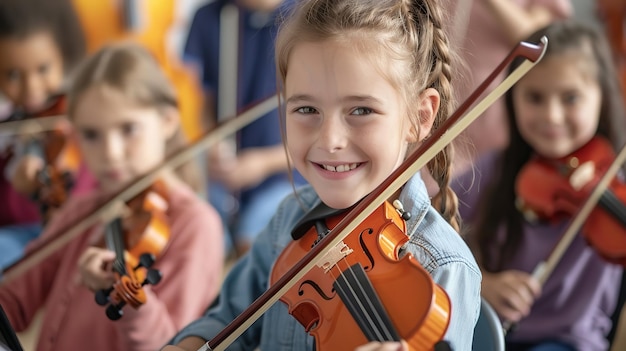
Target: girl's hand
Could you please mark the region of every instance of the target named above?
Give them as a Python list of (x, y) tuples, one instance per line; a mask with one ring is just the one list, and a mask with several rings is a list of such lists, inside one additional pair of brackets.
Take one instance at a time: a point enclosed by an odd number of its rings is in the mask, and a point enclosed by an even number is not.
[(541, 286), (539, 282), (529, 274), (521, 271), (511, 270), (498, 273), (491, 273), (483, 272), (482, 291), (482, 295), (502, 318), (513, 323), (517, 322), (521, 319), (529, 314), (534, 301), (541, 293)]
[(385, 343), (377, 342), (371, 342), (365, 345), (359, 347), (354, 351), (408, 351), (409, 349), (407, 343), (404, 341), (400, 342), (383, 342)]
[(37, 173), (42, 170), (44, 165), (43, 161), (41, 158), (31, 155), (24, 155), (18, 162), (10, 180), (15, 190), (24, 195), (31, 195), (36, 191), (38, 183), (37, 182)]
[(115, 281), (115, 276), (112, 270), (112, 263), (116, 256), (114, 252), (101, 248), (93, 247), (89, 247), (81, 256), (78, 261), (79, 271), (79, 283), (91, 290), (95, 292), (99, 290), (110, 288)]

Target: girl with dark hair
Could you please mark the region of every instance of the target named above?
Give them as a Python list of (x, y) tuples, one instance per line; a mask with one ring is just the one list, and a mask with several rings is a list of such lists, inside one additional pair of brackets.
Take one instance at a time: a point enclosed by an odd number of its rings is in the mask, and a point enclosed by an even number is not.
[[(510, 144), (502, 153), (487, 155), (478, 161), (474, 168), (453, 182), (460, 203), (459, 207), (469, 241), (483, 272), (482, 295), (494, 308), (503, 320), (518, 325), (507, 337), (507, 350), (605, 350), (609, 347), (606, 337), (611, 327), (610, 317), (616, 305), (621, 269), (603, 260), (581, 235), (577, 236), (543, 286), (531, 274), (537, 265), (547, 258), (565, 230), (569, 220), (537, 220), (527, 216), (515, 189), (521, 169), (533, 158), (540, 158), (555, 165), (568, 162), (573, 154), (598, 138), (606, 139), (616, 151), (622, 148), (626, 133), (624, 107), (610, 52), (604, 37), (592, 29), (577, 23), (565, 21), (552, 24), (534, 33), (527, 41), (536, 42), (545, 35), (549, 41), (545, 57), (506, 94), (506, 105), (510, 127)], [(570, 162), (568, 172), (576, 173), (576, 165)]]
[[(58, 97), (63, 92), (67, 76), (85, 54), (85, 44), (79, 21), (69, 0), (2, 0), (0, 4), (0, 94), (10, 103), (12, 112), (4, 116), (0, 116), (0, 120), (13, 119), (20, 119), (40, 112), (59, 102)], [(0, 214), (0, 268), (6, 267), (21, 256), (25, 245), (40, 234), (42, 228), (39, 204), (31, 200), (38, 188), (37, 174), (45, 167), (41, 155), (32, 152), (28, 142), (14, 138), (9, 135), (0, 135), (0, 194), (3, 204)], [(91, 187), (91, 179), (82, 168), (74, 176), (74, 191)], [(61, 123), (61, 130), (65, 129), (67, 123)], [(35, 135), (35, 140), (41, 140), (39, 135)], [(34, 139), (29, 135), (28, 140)]]

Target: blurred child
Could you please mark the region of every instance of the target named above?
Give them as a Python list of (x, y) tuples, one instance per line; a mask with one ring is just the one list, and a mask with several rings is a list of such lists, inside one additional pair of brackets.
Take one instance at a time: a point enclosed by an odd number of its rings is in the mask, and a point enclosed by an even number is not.
[[(274, 0), (218, 0), (201, 7), (195, 14), (184, 51), (184, 59), (199, 68), (206, 93), (204, 118), (209, 129), (222, 119), (230, 117), (253, 104), (275, 95), (277, 91), (273, 48), (279, 9), (294, 1)], [(239, 256), (247, 251), (256, 235), (269, 221), (282, 199), (292, 192), (293, 187), (287, 174), (288, 164), (281, 141), (278, 111), (274, 110), (238, 131), (234, 144), (223, 141), (211, 149), (208, 158), (209, 200), (218, 210), (233, 241), (234, 247)], [(227, 106), (225, 89), (220, 89), (223, 85), (221, 72), (229, 68), (219, 66), (224, 45), (220, 39), (237, 41), (238, 57), (232, 59), (236, 61), (234, 84), (237, 88), (236, 96), (231, 98), (236, 102), (236, 106)], [(221, 14), (226, 6), (233, 6), (238, 14), (235, 25), (240, 30), (237, 38), (228, 38), (228, 33), (222, 33), (220, 27), (226, 21)], [(295, 174), (296, 186), (304, 183), (301, 177)], [(218, 111), (230, 111), (228, 115), (221, 116)]]
[[(37, 350), (156, 350), (178, 330), (201, 314), (215, 297), (221, 280), (224, 257), (222, 231), (217, 213), (196, 196), (190, 185), (198, 182), (192, 164), (187, 164), (175, 171), (164, 171), (161, 179), (167, 187), (168, 207), (166, 215), (171, 237), (153, 266), (162, 273), (162, 280), (156, 285), (145, 285), (147, 303), (136, 310), (127, 306), (120, 320), (113, 322), (107, 319), (104, 308), (94, 302), (94, 292), (112, 287), (115, 279), (111, 266), (116, 254), (98, 245), (103, 241), (104, 223), (92, 227), (61, 250), (51, 255), (21, 276), (0, 288), (0, 302), (16, 330), (21, 331), (28, 327), (39, 307), (46, 306)], [(138, 46), (118, 45), (104, 48), (86, 62), (78, 72), (69, 92), (69, 115), (88, 166), (98, 182), (98, 188), (91, 192), (72, 197), (46, 227), (42, 240), (58, 235), (59, 230), (81, 219), (113, 192), (118, 191), (134, 179), (163, 162), (167, 154), (184, 145), (184, 139), (179, 128), (179, 118), (174, 90), (159, 68), (154, 58)]]
[(469, 238), (483, 272), (482, 294), (503, 320), (519, 324), (507, 337), (507, 350), (607, 350), (608, 344), (605, 338), (611, 327), (610, 318), (616, 303), (621, 268), (606, 262), (578, 235), (569, 246), (561, 260), (543, 286), (530, 274), (540, 262), (546, 259), (566, 229), (568, 220), (527, 220), (516, 206), (515, 184), (520, 170), (532, 157), (540, 157), (556, 164), (567, 162), (569, 156), (597, 137), (607, 138), (617, 151), (624, 145), (625, 127), (624, 108), (609, 51), (604, 38), (593, 30), (575, 22), (557, 22), (534, 33), (527, 41), (536, 42), (544, 35), (549, 39), (547, 51), (543, 59), (508, 92), (506, 99), (511, 143), (501, 154), (491, 154), (480, 160), (475, 169), (460, 177), (457, 190), (462, 218), (469, 227)]
[[(8, 0), (0, 2), (0, 92), (11, 105), (9, 115), (0, 116), (0, 120), (13, 119), (42, 111), (52, 103), (51, 97), (63, 92), (66, 76), (83, 56), (85, 47), (79, 23), (71, 5), (68, 0)], [(41, 218), (37, 204), (30, 199), (37, 186), (37, 174), (43, 167), (41, 156), (27, 154), (25, 143), (16, 141), (12, 135), (0, 135), (1, 142), (0, 155), (0, 197), (5, 204), (0, 211), (0, 268), (7, 266), (21, 256), (25, 245), (41, 233)], [(75, 190), (90, 187), (90, 178), (80, 171), (75, 185)]]

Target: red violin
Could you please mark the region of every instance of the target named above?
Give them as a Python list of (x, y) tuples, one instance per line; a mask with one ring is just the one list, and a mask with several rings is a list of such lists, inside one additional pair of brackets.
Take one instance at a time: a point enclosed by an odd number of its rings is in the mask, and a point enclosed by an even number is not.
[(155, 285), (161, 280), (161, 273), (151, 267), (159, 256), (169, 241), (170, 233), (166, 215), (166, 211), (168, 207), (167, 196), (167, 190), (162, 182), (156, 182), (149, 188), (145, 190), (128, 202), (127, 206), (130, 211), (125, 218), (117, 218), (107, 225), (105, 235), (106, 246), (117, 254), (113, 264), (113, 270), (117, 278), (111, 289), (97, 291), (95, 298), (97, 303), (103, 306), (108, 305), (106, 312), (107, 317), (112, 320), (117, 320), (123, 316), (122, 308), (127, 304), (136, 309), (147, 302), (147, 298), (143, 286), (148, 284)]
[[(399, 259), (400, 248), (409, 240), (406, 234), (406, 225), (401, 215), (406, 213), (385, 202), (325, 257), (324, 261), (309, 271), (295, 286), (282, 296), (281, 300), (289, 306), (289, 312), (304, 326), (306, 331), (315, 337), (316, 350), (351, 350), (370, 341), (395, 341), (406, 340), (411, 351), (432, 350), (435, 344), (442, 339), (449, 324), (451, 302), (445, 291), (433, 281), (430, 275), (410, 253)], [(271, 273), (270, 283), (273, 284), (289, 270), (306, 254), (341, 220), (343, 216), (335, 216), (331, 218), (316, 218), (309, 223), (311, 228), (300, 238), (291, 242), (278, 258)], [(397, 299), (403, 290), (411, 293), (411, 299)]]
[[(73, 187), (75, 175), (78, 171), (80, 164), (80, 156), (78, 147), (71, 139), (66, 127), (59, 125), (51, 131), (46, 131), (41, 136), (35, 124), (31, 130), (36, 135), (28, 138), (26, 145), (26, 153), (35, 155), (42, 158), (44, 162), (44, 167), (36, 176), (37, 185), (31, 196), (39, 203), (44, 223), (48, 221), (52, 210), (60, 207), (67, 199), (69, 191)], [(14, 112), (8, 121), (23, 120), (56, 116), (65, 114), (67, 102), (65, 95), (59, 95), (52, 98), (46, 107), (35, 113)], [(28, 127), (24, 127), (22, 131), (27, 133), (31, 131)]]
[[(538, 219), (552, 221), (562, 220), (574, 216), (611, 165), (615, 159), (615, 153), (610, 143), (603, 138), (595, 137), (589, 143), (570, 155), (559, 159), (548, 159), (536, 156), (522, 168), (516, 181), (517, 206), (527, 219)], [(587, 219), (582, 229), (585, 239), (608, 261), (626, 266), (626, 190), (626, 183), (616, 177), (602, 194), (598, 203)]]

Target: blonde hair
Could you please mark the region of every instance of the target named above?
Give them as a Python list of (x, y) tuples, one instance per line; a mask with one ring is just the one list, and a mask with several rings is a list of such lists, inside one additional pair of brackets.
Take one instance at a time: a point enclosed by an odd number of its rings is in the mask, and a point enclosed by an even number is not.
[[(403, 95), (408, 111), (411, 123), (419, 131), (419, 117), (416, 111), (411, 111), (412, 101), (417, 101), (421, 93), (428, 88), (435, 88), (441, 96), (440, 107), (434, 120), (433, 128), (438, 128), (453, 110), (453, 98), (451, 82), (452, 64), (456, 57), (449, 48), (448, 39), (443, 27), (443, 12), (436, 0), (303, 0), (281, 27), (276, 42), (276, 57), (277, 71), (284, 85), (288, 69), (289, 58), (295, 46), (302, 42), (318, 42), (331, 40), (349, 43), (371, 58), (388, 81)], [(458, 232), (459, 224), (456, 195), (449, 187), (453, 146), (449, 145), (428, 163), (427, 167), (440, 189), (431, 203)], [(413, 150), (416, 145), (412, 145), (408, 150)]]
[[(156, 60), (147, 50), (137, 44), (123, 42), (104, 47), (83, 63), (74, 76), (68, 94), (68, 114), (71, 119), (75, 113), (77, 104), (83, 93), (93, 86), (106, 86), (114, 89), (133, 102), (143, 107), (153, 107), (160, 110), (168, 108), (179, 108), (175, 90), (161, 69)], [(190, 161), (176, 169), (177, 175), (197, 192), (202, 188), (198, 168), (194, 162)], [(187, 145), (187, 140), (179, 127), (174, 134), (166, 143), (166, 151), (168, 155)]]

